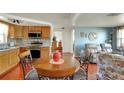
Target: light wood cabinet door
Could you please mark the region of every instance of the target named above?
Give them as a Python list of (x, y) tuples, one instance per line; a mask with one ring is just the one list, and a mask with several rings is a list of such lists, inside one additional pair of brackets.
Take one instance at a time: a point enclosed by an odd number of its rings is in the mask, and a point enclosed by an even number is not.
[(15, 59), (14, 64), (17, 64), (19, 61), (19, 56), (18, 56), (20, 52), (20, 49), (19, 48), (15, 50)]
[(13, 49), (8, 51), (0, 52), (0, 74), (8, 70), (14, 66), (19, 62), (18, 53), (19, 55), (19, 48), (15, 49)]
[(22, 26), (17, 26), (16, 24), (15, 29), (15, 37), (18, 38), (23, 38), (23, 32), (22, 34), (23, 28)]
[(0, 72), (2, 69), (2, 62), (1, 58), (2, 56), (0, 54)]
[(45, 39), (49, 39), (50, 37), (50, 28), (49, 27), (46, 27), (42, 28), (42, 38)]
[(7, 64), (6, 60), (6, 56), (4, 55), (2, 55), (1, 58), (1, 71), (0, 72), (2, 72), (6, 70), (8, 64)]
[(41, 50), (41, 58), (44, 59), (49, 59), (50, 50), (49, 47), (42, 47)]
[(40, 32), (42, 30), (42, 26), (29, 26), (29, 31), (32, 32)]
[(9, 59), (8, 50), (7, 52), (3, 52), (0, 59), (1, 60), (0, 63), (1, 67), (0, 68), (1, 68), (0, 73), (5, 71), (5, 69), (6, 71), (9, 65)]
[(9, 54), (10, 58), (10, 65), (14, 65), (11, 63), (13, 63), (14, 55), (13, 51), (11, 51), (9, 52), (10, 56)]
[(4, 55), (0, 56), (0, 73), (4, 71), (6, 66), (5, 61), (4, 63), (5, 57), (2, 56)]
[(23, 32), (22, 30), (23, 37), (24, 39), (28, 39), (28, 37), (29, 27), (27, 26), (23, 26)]
[(10, 24), (9, 27), (9, 32), (8, 37), (10, 38), (14, 38), (15, 36), (15, 26)]
[(32, 31), (30, 32), (35, 31), (35, 26), (29, 26), (29, 32)]
[(18, 58), (16, 51), (17, 53), (17, 49), (13, 49), (15, 50), (11, 50), (9, 53), (10, 58), (10, 62), (9, 66), (12, 66), (18, 62), (17, 60), (17, 56)]
[(40, 32), (42, 29), (42, 27), (40, 26), (35, 26), (35, 31), (36, 31)]
[(11, 66), (17, 64), (19, 61), (19, 56), (18, 58), (19, 53), (19, 49), (14, 49), (12, 50), (11, 50), (10, 55), (11, 63), (10, 61), (11, 65), (10, 63)]

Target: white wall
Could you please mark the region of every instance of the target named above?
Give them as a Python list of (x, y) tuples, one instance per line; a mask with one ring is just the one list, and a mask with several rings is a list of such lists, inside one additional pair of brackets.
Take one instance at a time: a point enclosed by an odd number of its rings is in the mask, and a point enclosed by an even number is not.
[(62, 39), (63, 45), (63, 52), (68, 52), (72, 53), (73, 51), (73, 45), (72, 40), (73, 42), (72, 37), (72, 31), (71, 30), (69, 31), (63, 31), (63, 41)]
[[(63, 37), (62, 35), (62, 40), (63, 52), (66, 52), (73, 53), (73, 34), (72, 30), (63, 30), (62, 32), (61, 30)], [(59, 32), (56, 30), (54, 30), (54, 32)]]
[(73, 29), (69, 31), (71, 31), (71, 43), (70, 48), (70, 52), (73, 53), (73, 49), (74, 39), (74, 30)]

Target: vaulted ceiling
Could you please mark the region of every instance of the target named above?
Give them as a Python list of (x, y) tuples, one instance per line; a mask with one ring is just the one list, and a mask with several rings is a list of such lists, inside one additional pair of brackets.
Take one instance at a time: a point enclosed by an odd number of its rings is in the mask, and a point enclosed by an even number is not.
[(6, 21), (11, 21), (8, 19), (17, 19), (22, 21), (23, 22), (19, 25), (49, 25), (53, 26), (54, 30), (65, 30), (75, 27), (112, 27), (124, 25), (124, 14), (120, 13), (10, 13), (6, 14), (0, 14), (0, 15), (5, 17), (3, 19)]

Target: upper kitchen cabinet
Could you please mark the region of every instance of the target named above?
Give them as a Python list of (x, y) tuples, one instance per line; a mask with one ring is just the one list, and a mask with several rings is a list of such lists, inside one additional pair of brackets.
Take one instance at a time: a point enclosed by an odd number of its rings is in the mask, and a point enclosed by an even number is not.
[(29, 31), (34, 32), (35, 30), (35, 26), (29, 26)]
[(35, 31), (42, 31), (42, 27), (40, 26), (36, 26), (34, 27)]
[(15, 26), (11, 24), (9, 26), (9, 32), (8, 37), (10, 38), (14, 38), (15, 36)]
[(32, 32), (40, 32), (42, 28), (41, 26), (29, 26), (29, 31)]
[(21, 26), (16, 25), (15, 28), (15, 38), (23, 38), (23, 27)]
[(43, 27), (42, 30), (42, 38), (45, 39), (49, 39), (50, 37), (50, 27)]
[(42, 32), (41, 38), (44, 39), (49, 39), (50, 37), (50, 27), (46, 26), (29, 26), (29, 32)]
[(24, 39), (28, 39), (29, 26), (23, 26), (23, 32), (22, 30), (23, 37)]

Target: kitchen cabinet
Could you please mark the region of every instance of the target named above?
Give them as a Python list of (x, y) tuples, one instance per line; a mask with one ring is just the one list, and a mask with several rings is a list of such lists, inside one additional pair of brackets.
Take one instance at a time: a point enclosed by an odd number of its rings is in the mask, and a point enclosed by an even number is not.
[(15, 38), (23, 38), (23, 27), (21, 26), (16, 25), (15, 28)]
[(50, 48), (48, 47), (41, 47), (41, 59), (48, 59), (50, 55)]
[(29, 26), (29, 32), (32, 31), (30, 32), (35, 31), (35, 26)]
[(33, 32), (31, 31), (36, 32), (34, 31), (39, 32), (40, 32), (42, 27), (43, 26), (29, 26), (29, 31)]
[(9, 32), (8, 37), (10, 38), (14, 38), (15, 36), (15, 26), (11, 24), (9, 26)]
[(10, 24), (9, 27), (9, 37), (12, 38), (21, 38), (28, 39), (28, 33), (31, 32), (35, 32), (36, 31), (37, 32), (41, 32), (41, 38), (44, 39), (49, 39), (50, 37), (50, 27), (46, 26), (24, 26), (14, 25)]
[[(2, 70), (2, 66), (1, 63), (2, 65), (2, 60), (0, 57), (0, 71)], [(1, 57), (1, 54), (0, 56)]]
[(23, 37), (24, 39), (28, 39), (28, 37), (29, 27), (27, 26), (23, 26), (23, 32), (22, 30)]
[(11, 38), (21, 38), (28, 39), (28, 35), (29, 27), (27, 26), (19, 26), (10, 24), (9, 27), (9, 32), (8, 37)]
[(8, 66), (9, 62), (9, 60), (8, 51), (4, 52), (2, 52), (0, 58), (1, 62), (0, 60), (0, 69), (1, 67), (0, 72), (1, 72), (5, 71)]
[[(29, 32), (41, 32), (42, 33), (41, 38), (44, 39), (49, 39), (50, 37), (50, 27), (46, 26), (29, 26), (28, 31)], [(25, 33), (26, 33), (26, 32), (25, 31)]]
[(38, 32), (42, 31), (42, 27), (40, 26), (36, 26), (34, 27), (35, 31), (39, 31)]
[(45, 39), (49, 39), (50, 37), (50, 27), (43, 27), (42, 30), (42, 38)]
[(0, 74), (1, 74), (7, 71), (13, 67), (18, 64), (19, 60), (18, 56), (19, 52), (19, 48), (14, 48), (16, 49), (12, 49), (5, 51), (0, 52)]
[(18, 57), (19, 51), (19, 49), (12, 49), (14, 50), (10, 50), (9, 53), (9, 57), (10, 61), (9, 62), (10, 64), (8, 65), (12, 65), (11, 66), (17, 63), (19, 59)]

